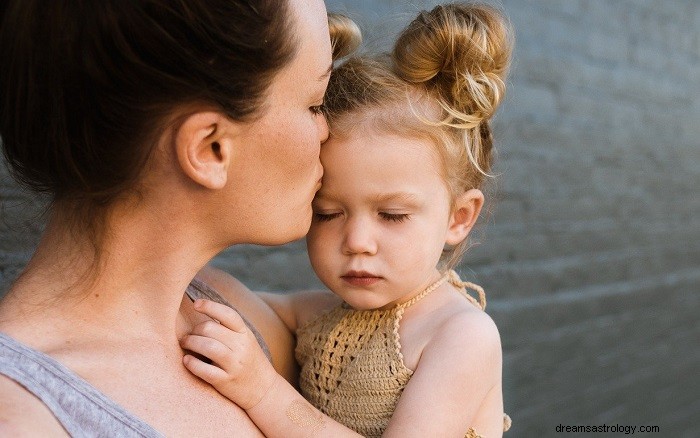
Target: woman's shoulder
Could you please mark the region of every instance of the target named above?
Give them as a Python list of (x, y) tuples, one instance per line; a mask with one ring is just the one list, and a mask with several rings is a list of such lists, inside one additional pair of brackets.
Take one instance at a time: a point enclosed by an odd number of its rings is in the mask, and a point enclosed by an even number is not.
[(249, 288), (236, 278), (230, 274), (220, 269), (210, 266), (206, 266), (197, 273), (195, 280), (214, 292), (255, 325), (257, 329), (261, 330), (265, 327), (258, 327), (257, 321), (262, 320), (264, 326), (270, 323), (268, 319), (276, 316), (272, 310), (256, 293), (252, 292)]
[(289, 380), (295, 378), (296, 372), (296, 365), (293, 358), (294, 338), (285, 324), (269, 305), (240, 281), (227, 272), (207, 265), (197, 274), (196, 279), (212, 289), (226, 301), (259, 331), (270, 350), (274, 367), (278, 372)]
[(52, 413), (41, 401), (18, 383), (4, 375), (0, 375), (0, 413), (0, 436), (69, 436)]
[(220, 269), (207, 265), (196, 274), (196, 279), (204, 283), (213, 289), (225, 299), (233, 304), (237, 301), (244, 299), (249, 295), (253, 295), (250, 289), (237, 279), (230, 274)]

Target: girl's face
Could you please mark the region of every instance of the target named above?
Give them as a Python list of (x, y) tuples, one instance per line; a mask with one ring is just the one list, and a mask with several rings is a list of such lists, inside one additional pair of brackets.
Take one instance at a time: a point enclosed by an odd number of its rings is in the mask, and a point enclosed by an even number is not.
[(441, 173), (439, 161), (432, 143), (427, 140), (408, 138), (359, 130), (349, 138), (341, 140), (332, 138), (323, 145), (321, 160), (325, 170), (322, 187), (313, 202), (314, 218), (307, 239), (310, 260), (317, 275), (331, 290), (356, 309), (367, 309), (389, 307), (404, 301), (424, 289), (440, 276), (436, 267), (446, 241), (451, 220), (451, 206), (449, 194)]
[(293, 31), (298, 42), (298, 48), (294, 59), (277, 74), (268, 90), (262, 117), (243, 126), (239, 138), (240, 147), (229, 170), (229, 177), (233, 180), (231, 204), (237, 209), (238, 229), (245, 231), (239, 243), (279, 244), (300, 238), (307, 232), (312, 217), (311, 202), (320, 182), (323, 171), (319, 157), (321, 143), (329, 136), (326, 121), (320, 111), (328, 81), (332, 59), (326, 11), (322, 0), (290, 0), (294, 23)]

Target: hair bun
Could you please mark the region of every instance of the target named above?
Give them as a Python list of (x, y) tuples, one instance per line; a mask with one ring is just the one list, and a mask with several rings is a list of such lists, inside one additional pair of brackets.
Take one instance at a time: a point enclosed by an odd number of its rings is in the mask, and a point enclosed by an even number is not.
[(501, 101), (505, 90), (505, 78), (509, 66), (512, 47), (512, 34), (509, 23), (502, 13), (493, 7), (479, 4), (454, 3), (437, 6), (429, 12), (422, 12), (400, 35), (394, 47), (392, 57), (397, 74), (409, 83), (425, 85), (427, 89), (438, 93), (441, 106), (447, 111), (448, 115), (444, 123), (457, 127), (468, 129), (476, 127), (481, 121), (489, 118), (493, 115)]
[(329, 29), (332, 46), (332, 56), (333, 60), (338, 60), (354, 52), (360, 45), (362, 41), (361, 31), (355, 22), (349, 18), (341, 14), (335, 13), (328, 13), (328, 20)]

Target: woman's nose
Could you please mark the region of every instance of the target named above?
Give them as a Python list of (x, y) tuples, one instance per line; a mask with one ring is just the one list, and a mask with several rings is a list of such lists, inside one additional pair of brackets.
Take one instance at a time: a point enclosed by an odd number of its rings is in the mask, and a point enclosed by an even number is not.
[(349, 255), (360, 254), (374, 255), (377, 251), (377, 243), (371, 225), (365, 221), (357, 219), (347, 221), (345, 228), (345, 233), (343, 245), (343, 249), (344, 253)]

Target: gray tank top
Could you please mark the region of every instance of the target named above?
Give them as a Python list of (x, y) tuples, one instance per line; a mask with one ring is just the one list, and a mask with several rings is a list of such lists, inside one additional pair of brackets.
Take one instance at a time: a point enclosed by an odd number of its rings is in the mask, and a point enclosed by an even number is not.
[(0, 332), (0, 373), (17, 382), (43, 402), (70, 435), (76, 437), (163, 437), (156, 430), (112, 401), (84, 380), (64, 366), (50, 357), (18, 342)]
[[(19, 342), (0, 332), (0, 373), (17, 382), (43, 402), (70, 435), (74, 437), (163, 437), (160, 433), (143, 421), (124, 409), (66, 367), (50, 357)], [(188, 288), (187, 294), (191, 299), (208, 298), (231, 306), (214, 291), (199, 281), (194, 281)], [(263, 349), (269, 357), (269, 350), (256, 330), (246, 321), (250, 328), (256, 335)]]

